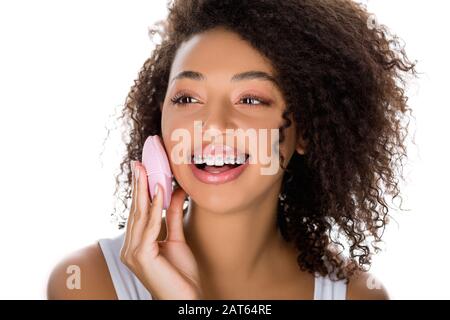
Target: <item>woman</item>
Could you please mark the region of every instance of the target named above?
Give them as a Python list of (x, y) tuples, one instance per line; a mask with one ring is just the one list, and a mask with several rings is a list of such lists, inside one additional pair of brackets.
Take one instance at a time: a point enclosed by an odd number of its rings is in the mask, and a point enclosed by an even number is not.
[[(48, 282), (48, 298), (56, 299), (388, 299), (387, 291), (375, 277), (367, 272), (388, 218), (387, 198), (399, 196), (397, 168), (402, 168), (401, 158), (406, 156), (404, 141), (408, 130), (402, 124), (410, 111), (401, 82), (408, 72), (415, 74), (414, 66), (387, 29), (376, 25), (363, 7), (349, 0), (226, 1), (202, 0), (180, 0), (171, 4), (161, 43), (145, 63), (127, 99), (123, 115), (132, 125), (126, 155), (121, 164), (122, 174), (126, 174), (126, 200), (132, 195), (126, 232), (114, 239), (104, 239), (68, 256), (55, 267)], [(167, 154), (172, 155), (176, 145), (172, 138), (173, 131), (183, 129), (194, 136), (194, 121), (201, 121), (201, 130), (215, 130), (217, 137), (225, 138), (227, 129), (279, 130), (280, 170), (273, 174), (261, 175), (262, 163), (249, 163), (234, 179), (213, 183), (200, 179), (199, 169), (213, 177), (216, 165), (191, 165), (169, 159), (176, 185), (166, 217), (162, 218), (162, 189), (150, 200), (145, 168), (140, 161), (144, 140), (153, 134), (161, 137)], [(72, 264), (81, 269), (81, 289), (73, 290), (66, 288), (67, 269)], [(238, 149), (247, 155), (256, 156), (248, 148)], [(183, 211), (184, 199), (189, 196), (187, 212)], [(275, 142), (257, 138), (258, 145)]]

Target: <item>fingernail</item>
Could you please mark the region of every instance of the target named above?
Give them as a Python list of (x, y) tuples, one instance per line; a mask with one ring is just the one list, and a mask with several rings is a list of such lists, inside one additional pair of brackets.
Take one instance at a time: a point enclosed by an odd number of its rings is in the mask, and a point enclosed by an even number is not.
[(154, 196), (155, 198), (158, 194), (159, 190), (159, 186), (160, 185), (156, 184), (154, 190)]

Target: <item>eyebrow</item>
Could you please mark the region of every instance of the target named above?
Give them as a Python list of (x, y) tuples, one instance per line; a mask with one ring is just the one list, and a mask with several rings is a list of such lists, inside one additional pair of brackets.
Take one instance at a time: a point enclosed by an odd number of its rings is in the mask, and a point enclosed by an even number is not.
[[(247, 71), (242, 73), (236, 74), (231, 78), (231, 82), (234, 82), (246, 80), (255, 80), (269, 81), (273, 83), (277, 86), (279, 86), (278, 81), (271, 75), (262, 71), (258, 71), (253, 70)], [(185, 71), (182, 71), (169, 82), (172, 82), (176, 80), (185, 79), (185, 78), (194, 80), (199, 81), (203, 81), (207, 79), (202, 73), (194, 71), (189, 70)]]

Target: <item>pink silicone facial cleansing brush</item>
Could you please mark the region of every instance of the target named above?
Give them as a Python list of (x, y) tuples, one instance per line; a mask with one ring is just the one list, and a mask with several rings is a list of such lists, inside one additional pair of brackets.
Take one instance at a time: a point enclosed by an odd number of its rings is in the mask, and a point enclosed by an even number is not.
[(163, 193), (163, 209), (167, 209), (170, 204), (172, 192), (172, 174), (166, 152), (158, 135), (148, 136), (144, 144), (142, 155), (142, 163), (146, 169), (150, 195), (150, 199), (153, 199), (154, 195), (154, 189), (157, 183), (164, 189), (159, 191)]

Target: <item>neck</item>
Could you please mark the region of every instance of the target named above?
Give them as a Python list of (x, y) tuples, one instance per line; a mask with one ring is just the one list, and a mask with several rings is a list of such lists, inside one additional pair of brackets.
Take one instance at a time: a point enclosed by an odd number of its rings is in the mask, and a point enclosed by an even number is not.
[(285, 241), (277, 227), (276, 218), (278, 195), (275, 191), (270, 194), (266, 194), (257, 199), (252, 207), (232, 212), (214, 212), (201, 207), (191, 201), (188, 212), (185, 218), (185, 237), (196, 258), (201, 276), (206, 281), (231, 285), (238, 283), (248, 283), (258, 279), (269, 279), (270, 275), (277, 274), (282, 270), (286, 272), (286, 262), (296, 268), (295, 250), (293, 246)]

